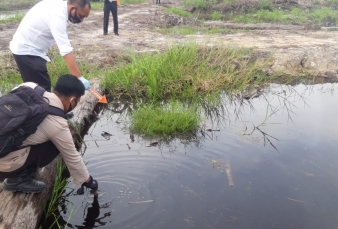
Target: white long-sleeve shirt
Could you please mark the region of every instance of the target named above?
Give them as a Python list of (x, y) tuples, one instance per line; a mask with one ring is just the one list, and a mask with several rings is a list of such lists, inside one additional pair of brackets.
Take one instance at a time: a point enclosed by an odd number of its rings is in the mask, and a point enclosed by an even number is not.
[(47, 55), (49, 48), (56, 42), (61, 56), (71, 53), (73, 49), (68, 38), (67, 29), (68, 16), (67, 7), (67, 1), (59, 0), (43, 0), (32, 7), (23, 18), (10, 44), (10, 49), (13, 54), (20, 55), (28, 55), (39, 56), (43, 58), (47, 61), (50, 61)]

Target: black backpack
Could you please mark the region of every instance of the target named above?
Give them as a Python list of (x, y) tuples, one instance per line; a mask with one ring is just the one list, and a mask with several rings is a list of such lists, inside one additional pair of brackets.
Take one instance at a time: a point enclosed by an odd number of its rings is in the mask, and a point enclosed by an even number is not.
[(1, 158), (14, 151), (19, 149), (25, 139), (30, 135), (36, 132), (37, 128), (42, 122), (48, 114), (59, 116), (65, 118), (64, 111), (59, 108), (51, 106), (48, 103), (43, 97), (45, 91), (42, 87), (38, 86), (34, 89), (26, 86), (20, 86), (20, 87), (12, 91), (8, 94), (0, 97), (0, 158)]

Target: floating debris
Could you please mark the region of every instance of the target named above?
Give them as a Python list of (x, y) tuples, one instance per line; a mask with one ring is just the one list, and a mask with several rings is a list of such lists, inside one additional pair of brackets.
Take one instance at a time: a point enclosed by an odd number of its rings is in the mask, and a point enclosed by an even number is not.
[(158, 145), (158, 142), (153, 142), (148, 145), (145, 147), (154, 147)]
[(131, 132), (130, 136), (131, 142), (132, 142), (136, 141), (134, 140), (134, 136)]
[(110, 140), (110, 137), (113, 135), (107, 132), (103, 131), (101, 134), (101, 136), (103, 136), (106, 140)]
[(147, 203), (154, 202), (154, 200), (147, 200), (143, 201), (140, 201), (128, 202), (128, 204), (136, 204)]
[(234, 184), (232, 175), (231, 171), (231, 167), (229, 163), (227, 163), (225, 167), (225, 170), (228, 178), (228, 182), (230, 187), (234, 187)]
[(251, 99), (256, 98), (263, 94), (263, 91), (261, 89), (257, 88), (255, 89), (254, 89), (251, 91), (243, 95), (243, 98), (247, 100)]
[(211, 160), (212, 167), (218, 169), (222, 171), (221, 168), (224, 167), (224, 163), (220, 160)]
[(207, 129), (206, 130), (206, 131), (210, 132), (217, 131), (221, 131), (219, 130)]
[(298, 200), (290, 198), (285, 198), (291, 201), (302, 203), (305, 203), (305, 201)]
[(180, 139), (180, 142), (184, 144), (190, 143), (189, 142), (189, 140), (185, 139)]

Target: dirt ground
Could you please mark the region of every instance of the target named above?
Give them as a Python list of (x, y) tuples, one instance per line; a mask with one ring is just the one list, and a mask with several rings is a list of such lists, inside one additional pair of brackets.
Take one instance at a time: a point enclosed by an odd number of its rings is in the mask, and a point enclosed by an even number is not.
[[(166, 16), (162, 12), (166, 7), (171, 6), (175, 3), (166, 2), (162, 5), (156, 5), (154, 1), (136, 5), (120, 6), (118, 14), (119, 20), (119, 36), (114, 36), (112, 17), (110, 17), (108, 36), (103, 36), (103, 11), (92, 11), (90, 16), (82, 23), (78, 25), (69, 24), (68, 29), (70, 39), (78, 58), (82, 58), (92, 63), (99, 63), (102, 67), (114, 64), (115, 59), (130, 49), (140, 52), (148, 52), (162, 50), (169, 46), (180, 44), (190, 41), (194, 41), (202, 45), (226, 45), (238, 47), (248, 47), (273, 54), (273, 63), (267, 70), (270, 74), (280, 71), (290, 75), (312, 73), (329, 82), (336, 82), (338, 78), (338, 31), (328, 31), (323, 28), (319, 30), (308, 30), (303, 26), (291, 26), (266, 24), (256, 25), (229, 23), (214, 21), (206, 21), (203, 26), (223, 28), (238, 28), (227, 34), (172, 35), (162, 35), (155, 30), (163, 25), (173, 26), (180, 26), (187, 23), (194, 23), (194, 20), (187, 21), (181, 18), (173, 16)], [(9, 53), (9, 43), (19, 23), (14, 23), (0, 26), (0, 54)], [(242, 27), (246, 30), (236, 30)]]

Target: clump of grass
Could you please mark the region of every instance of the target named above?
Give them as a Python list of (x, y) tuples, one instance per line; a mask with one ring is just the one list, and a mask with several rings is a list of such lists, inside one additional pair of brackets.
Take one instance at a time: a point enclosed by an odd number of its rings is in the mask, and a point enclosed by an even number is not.
[(5, 19), (0, 19), (0, 24), (5, 24), (13, 22), (20, 22), (23, 18), (26, 15), (23, 13), (15, 13), (15, 15), (9, 17), (3, 18)]
[(223, 17), (222, 13), (218, 11), (213, 11), (211, 15), (211, 18), (214, 20), (221, 20)]
[(200, 121), (200, 119), (197, 114), (192, 108), (188, 108), (184, 107), (181, 103), (177, 102), (170, 102), (167, 106), (149, 105), (144, 105), (133, 113), (131, 117), (132, 119), (132, 123), (130, 128), (133, 132), (144, 135), (155, 137), (161, 136), (165, 138), (172, 135), (190, 133), (196, 130)]
[(261, 72), (268, 61), (259, 61), (259, 58), (254, 58), (254, 53), (249, 49), (241, 48), (219, 47), (207, 48), (209, 47), (200, 47), (195, 44), (190, 44), (182, 46), (175, 46), (162, 53), (134, 55), (131, 63), (120, 68), (112, 72), (107, 73), (102, 85), (112, 94), (116, 96), (123, 94), (132, 97), (141, 97), (153, 100), (161, 100), (167, 98), (194, 98), (201, 95), (206, 95), (221, 90), (226, 90), (230, 93), (245, 88), (251, 83), (258, 84), (263, 82), (265, 73)]
[(68, 180), (63, 177), (63, 172), (66, 168), (66, 166), (63, 161), (59, 158), (57, 158), (56, 165), (56, 174), (53, 188), (49, 203), (46, 209), (45, 214), (45, 218), (47, 218), (51, 217), (58, 208), (58, 202), (60, 198), (63, 194), (65, 189), (69, 183)]
[(273, 5), (272, 1), (268, 0), (259, 0), (259, 9), (264, 10), (272, 11), (273, 9)]
[(172, 13), (182, 17), (188, 17), (192, 15), (191, 13), (184, 10), (179, 9), (174, 7), (170, 8), (168, 8), (163, 12), (168, 13)]
[(191, 7), (196, 7), (198, 9), (204, 9), (206, 8), (208, 4), (206, 0), (184, 0), (184, 3), (182, 3), (186, 6)]

